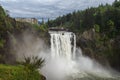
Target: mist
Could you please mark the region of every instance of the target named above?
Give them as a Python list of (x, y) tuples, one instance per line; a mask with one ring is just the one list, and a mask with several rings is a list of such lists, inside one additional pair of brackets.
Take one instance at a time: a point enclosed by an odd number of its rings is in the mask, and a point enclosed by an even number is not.
[(82, 50), (80, 48), (76, 48), (75, 57), (75, 59), (72, 59), (68, 60), (65, 58), (61, 57), (57, 57), (51, 58), (51, 48), (43, 41), (45, 40), (41, 38), (35, 33), (31, 33), (29, 30), (24, 32), (18, 36), (14, 35), (10, 35), (11, 43), (12, 50), (15, 52), (16, 60), (19, 61), (23, 61), (24, 59), (24, 57), (28, 57), (37, 56), (40, 58), (46, 59), (45, 60), (44, 66), (40, 69), (39, 68), (40, 73), (41, 73), (45, 76), (47, 80), (72, 80), (76, 78), (82, 78), (87, 77), (91, 75), (98, 76), (96, 77), (114, 78), (114, 77), (111, 71), (113, 70), (109, 70), (98, 63), (94, 60), (88, 57), (82, 55)]
[[(101, 65), (95, 61), (91, 59), (88, 57), (81, 55), (81, 53), (76, 53), (79, 55), (76, 60), (66, 61), (66, 59), (62, 58), (57, 58), (51, 59), (50, 54), (46, 54), (45, 60), (46, 60), (44, 67), (41, 70), (42, 73), (44, 73), (42, 74), (46, 76), (47, 80), (72, 80), (77, 78), (81, 78), (88, 77), (92, 75), (103, 78), (114, 78), (113, 74), (106, 68)], [(80, 48), (77, 49), (80, 50)], [(42, 55), (39, 56), (42, 57)]]
[(17, 35), (13, 34), (10, 35), (11, 46), (10, 44), (11, 48), (11, 49), (15, 54), (17, 61), (23, 61), (25, 57), (28, 57), (37, 56), (44, 51), (44, 53), (47, 49), (48, 50), (47, 46), (44, 41), (44, 40), (39, 37), (41, 36), (38, 36), (36, 31), (34, 30), (32, 30), (32, 32), (28, 30), (25, 31), (21, 34)]

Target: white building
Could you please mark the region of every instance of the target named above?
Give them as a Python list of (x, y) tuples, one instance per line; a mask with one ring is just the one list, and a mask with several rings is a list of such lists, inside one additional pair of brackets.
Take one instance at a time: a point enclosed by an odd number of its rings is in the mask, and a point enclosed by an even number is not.
[(15, 18), (16, 21), (23, 22), (27, 22), (33, 24), (38, 24), (38, 20), (35, 18)]

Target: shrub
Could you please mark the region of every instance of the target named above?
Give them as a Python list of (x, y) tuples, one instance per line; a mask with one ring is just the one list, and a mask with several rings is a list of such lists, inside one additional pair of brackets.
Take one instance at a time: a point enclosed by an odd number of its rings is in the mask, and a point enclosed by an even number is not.
[(36, 57), (34, 56), (32, 57), (26, 57), (24, 58), (24, 62), (21, 62), (22, 64), (23, 65), (33, 71), (33, 70), (40, 69), (42, 67), (43, 67), (44, 60), (42, 58), (38, 58), (36, 55)]

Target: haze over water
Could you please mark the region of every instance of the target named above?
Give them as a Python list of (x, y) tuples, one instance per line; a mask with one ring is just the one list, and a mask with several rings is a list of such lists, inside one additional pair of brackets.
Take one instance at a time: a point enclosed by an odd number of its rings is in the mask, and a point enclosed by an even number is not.
[(94, 61), (91, 59), (82, 55), (82, 53), (81, 49), (77, 48), (76, 47), (76, 38), (75, 34), (71, 32), (59, 31), (49, 31), (51, 37), (50, 42), (51, 42), (50, 53), (49, 57), (44, 58), (46, 59), (46, 61), (45, 65), (42, 69), (42, 74), (46, 76), (47, 80), (77, 80), (75, 79), (80, 80), (78, 79), (87, 80), (96, 80), (98, 76), (98, 80), (109, 79), (107, 80), (112, 79), (114, 79), (114, 77), (111, 72), (110, 72), (95, 61)]

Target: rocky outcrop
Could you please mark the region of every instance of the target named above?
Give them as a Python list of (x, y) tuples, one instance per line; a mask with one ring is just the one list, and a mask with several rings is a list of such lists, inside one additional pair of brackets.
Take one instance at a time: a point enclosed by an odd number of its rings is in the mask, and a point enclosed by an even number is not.
[(88, 56), (93, 59), (97, 60), (97, 61), (105, 66), (109, 66), (107, 59), (102, 53), (103, 49), (105, 49), (101, 42), (99, 42), (100, 36), (100, 34), (96, 32), (95, 31), (93, 27), (92, 29), (84, 31), (84, 32), (80, 34), (81, 33), (76, 33), (77, 39), (77, 46), (81, 48), (83, 52), (83, 55)]
[(85, 39), (89, 40), (93, 40), (95, 37), (95, 32), (94, 28), (91, 29), (87, 31), (84, 31), (82, 35), (80, 36), (83, 37)]
[(109, 38), (107, 35), (107, 34), (100, 33), (96, 32), (95, 31), (94, 29), (91, 29), (87, 30), (82, 33), (76, 33), (77, 39), (77, 46), (81, 48), (83, 52), (83, 55), (88, 56), (91, 58), (96, 60), (101, 64), (105, 66), (110, 66), (118, 71), (120, 71), (120, 66), (119, 62), (120, 54), (119, 49), (120, 51), (120, 37), (119, 35), (113, 38)]
[(110, 65), (114, 68), (120, 71), (120, 65), (119, 61), (120, 57), (120, 36), (117, 36), (116, 38), (111, 41), (112, 47), (113, 51), (112, 49), (113, 53), (112, 51), (111, 56), (109, 54), (109, 57)]

